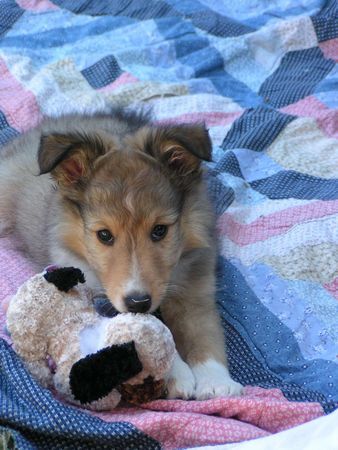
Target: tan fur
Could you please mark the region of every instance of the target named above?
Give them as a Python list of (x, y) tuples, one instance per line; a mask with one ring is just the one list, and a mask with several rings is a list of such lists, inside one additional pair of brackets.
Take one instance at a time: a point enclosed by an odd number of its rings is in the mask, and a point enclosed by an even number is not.
[[(29, 254), (41, 266), (51, 263), (77, 266), (83, 270), (92, 288), (105, 291), (116, 308), (125, 312), (124, 298), (133, 266), (143, 288), (152, 296), (152, 312), (160, 305), (164, 319), (173, 333), (180, 354), (191, 365), (210, 359), (225, 363), (224, 339), (214, 300), (215, 290), (215, 258), (214, 219), (203, 181), (200, 165), (201, 159), (210, 159), (210, 140), (203, 126), (195, 125), (155, 127), (144, 120), (119, 114), (112, 117), (67, 117), (56, 120), (47, 120), (37, 129), (15, 140), (6, 150), (8, 157), (0, 164), (0, 232), (11, 228), (24, 243)], [(149, 235), (156, 224), (169, 225), (168, 235), (160, 242), (152, 242)], [(103, 245), (95, 235), (99, 229), (108, 229), (116, 237), (113, 246)], [(40, 145), (39, 164), (36, 157)]]

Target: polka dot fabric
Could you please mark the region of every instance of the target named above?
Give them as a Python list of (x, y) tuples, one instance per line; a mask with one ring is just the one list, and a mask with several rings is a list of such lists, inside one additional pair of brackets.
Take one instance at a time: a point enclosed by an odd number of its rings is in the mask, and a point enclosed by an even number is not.
[(138, 450), (159, 449), (160, 445), (155, 441), (138, 430), (129, 423), (116, 421), (109, 425), (74, 408), (66, 406), (55, 400), (50, 392), (42, 388), (28, 375), (19, 359), (3, 340), (0, 340), (0, 395), (1, 425), (9, 427), (14, 426), (13, 436), (18, 448), (25, 450), (37, 448), (42, 449), (54, 448), (71, 449), (123, 449)]

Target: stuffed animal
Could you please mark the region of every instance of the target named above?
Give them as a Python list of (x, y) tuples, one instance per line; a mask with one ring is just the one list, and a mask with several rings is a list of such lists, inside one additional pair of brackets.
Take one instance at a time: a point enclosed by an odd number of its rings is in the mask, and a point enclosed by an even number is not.
[(41, 274), (35, 275), (20, 287), (17, 293), (10, 301), (7, 312), (7, 328), (11, 336), (16, 352), (20, 355), (29, 371), (42, 385), (53, 388), (67, 400), (71, 402), (93, 410), (109, 410), (117, 406), (121, 399), (134, 403), (140, 403), (157, 398), (164, 394), (165, 378), (172, 366), (176, 351), (172, 335), (169, 330), (159, 319), (149, 314), (122, 313), (110, 318), (99, 315), (95, 310), (92, 299), (92, 293), (86, 286), (83, 274), (79, 269), (52, 267)]

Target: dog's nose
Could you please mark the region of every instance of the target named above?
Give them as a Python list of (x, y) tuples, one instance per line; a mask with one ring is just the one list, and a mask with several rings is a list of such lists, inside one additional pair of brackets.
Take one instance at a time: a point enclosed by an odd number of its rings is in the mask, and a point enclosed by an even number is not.
[(150, 309), (151, 305), (151, 296), (147, 293), (134, 292), (127, 296), (126, 296), (124, 300), (126, 305), (129, 312), (138, 313), (144, 313), (148, 311)]

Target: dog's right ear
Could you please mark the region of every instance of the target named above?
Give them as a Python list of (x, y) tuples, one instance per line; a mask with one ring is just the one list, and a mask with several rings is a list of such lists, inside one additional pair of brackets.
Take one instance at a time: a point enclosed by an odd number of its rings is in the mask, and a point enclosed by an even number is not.
[(106, 150), (102, 140), (96, 135), (88, 135), (84, 133), (73, 133), (65, 134), (54, 133), (41, 136), (40, 145), (38, 153), (38, 161), (41, 174), (51, 173), (53, 177), (60, 185), (65, 187), (75, 184), (80, 181), (85, 181), (91, 171), (95, 160), (100, 156), (106, 153)]

